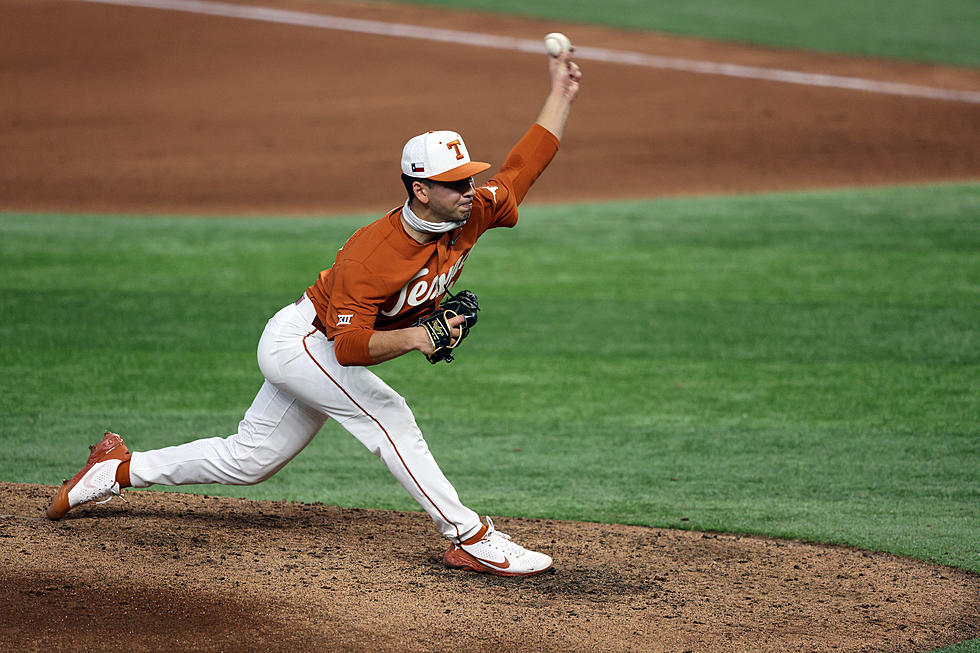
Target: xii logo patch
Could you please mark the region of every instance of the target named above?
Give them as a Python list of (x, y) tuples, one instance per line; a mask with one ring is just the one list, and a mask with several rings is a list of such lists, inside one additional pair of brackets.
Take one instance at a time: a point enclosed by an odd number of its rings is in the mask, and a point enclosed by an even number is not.
[(353, 314), (338, 314), (338, 317), (336, 326), (340, 327), (341, 326), (345, 326), (350, 325), (352, 320)]

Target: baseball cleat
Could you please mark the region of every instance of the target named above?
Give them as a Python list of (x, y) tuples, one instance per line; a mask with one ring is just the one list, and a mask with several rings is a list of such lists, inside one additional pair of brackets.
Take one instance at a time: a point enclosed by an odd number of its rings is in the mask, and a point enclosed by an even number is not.
[(121, 463), (130, 459), (131, 455), (124, 443), (122, 437), (117, 434), (106, 431), (102, 440), (90, 448), (91, 453), (85, 466), (72, 478), (64, 482), (48, 506), (46, 514), (49, 519), (56, 520), (62, 518), (71, 508), (93, 501), (105, 502), (116, 496), (121, 496), (121, 491), (115, 477), (117, 468)]
[(511, 541), (510, 536), (495, 530), (491, 519), (487, 517), (486, 524), (475, 536), (461, 543), (451, 545), (444, 555), (444, 562), (448, 567), (501, 576), (530, 576), (542, 573), (551, 568), (553, 563), (552, 558), (545, 554), (529, 550)]

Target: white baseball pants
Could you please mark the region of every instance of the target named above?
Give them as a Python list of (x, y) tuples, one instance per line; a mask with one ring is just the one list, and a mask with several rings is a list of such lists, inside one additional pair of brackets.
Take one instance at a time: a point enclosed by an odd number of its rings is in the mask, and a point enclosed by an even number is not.
[(316, 311), (305, 294), (297, 303), (286, 306), (268, 321), (258, 345), (258, 365), (266, 380), (239, 425), (238, 432), (226, 438), (207, 438), (157, 450), (133, 453), (130, 468), (132, 486), (203, 484), (249, 485), (271, 477), (311, 442), (328, 418), (333, 418), (377, 456), (381, 458), (398, 481), (427, 512), (444, 535), (454, 541), (465, 539), (480, 528), (479, 516), (461, 503), (456, 491), (435, 462), (404, 398), (364, 366), (341, 367), (334, 354), (333, 343), (311, 325)]

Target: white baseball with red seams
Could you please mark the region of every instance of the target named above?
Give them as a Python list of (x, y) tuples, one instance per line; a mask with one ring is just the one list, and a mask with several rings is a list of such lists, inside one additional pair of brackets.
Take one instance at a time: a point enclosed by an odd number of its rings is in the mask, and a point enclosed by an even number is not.
[(549, 55), (555, 57), (559, 56), (561, 53), (570, 51), (572, 46), (569, 38), (561, 32), (554, 32), (546, 35), (544, 39), (545, 48)]

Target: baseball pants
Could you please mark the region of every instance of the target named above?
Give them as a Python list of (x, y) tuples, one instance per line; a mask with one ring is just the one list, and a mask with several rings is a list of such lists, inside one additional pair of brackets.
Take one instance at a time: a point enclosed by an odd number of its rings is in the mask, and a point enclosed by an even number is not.
[(436, 463), (405, 400), (366, 367), (340, 365), (334, 354), (333, 343), (311, 325), (316, 311), (305, 294), (296, 303), (286, 306), (268, 321), (258, 345), (258, 363), (265, 380), (234, 435), (224, 438), (205, 438), (176, 446), (132, 454), (130, 473), (132, 486), (203, 484), (250, 485), (271, 477), (311, 442), (328, 418), (334, 419), (384, 462), (392, 474), (433, 519), (441, 533), (455, 542), (465, 539), (480, 528), (479, 516), (461, 503), (456, 491)]

